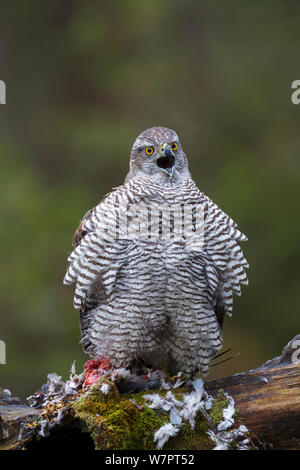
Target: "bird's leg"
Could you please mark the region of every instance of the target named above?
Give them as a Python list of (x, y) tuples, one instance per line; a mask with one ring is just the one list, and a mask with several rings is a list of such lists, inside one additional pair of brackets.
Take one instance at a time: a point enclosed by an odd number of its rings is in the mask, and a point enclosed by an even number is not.
[(134, 356), (131, 361), (129, 368), (130, 371), (138, 375), (142, 375), (143, 376), (147, 374), (148, 369), (151, 369), (151, 366), (148, 364), (146, 362), (142, 357), (143, 356), (134, 355)]

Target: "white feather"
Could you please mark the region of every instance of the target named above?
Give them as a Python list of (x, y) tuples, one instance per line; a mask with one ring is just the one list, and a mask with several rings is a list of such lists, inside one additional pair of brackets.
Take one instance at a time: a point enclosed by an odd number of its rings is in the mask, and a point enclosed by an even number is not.
[(179, 428), (175, 426), (171, 423), (166, 423), (168, 424), (163, 425), (159, 430), (155, 432), (154, 437), (154, 442), (158, 442), (156, 447), (158, 450), (162, 449), (165, 443), (172, 437), (176, 436), (179, 430)]

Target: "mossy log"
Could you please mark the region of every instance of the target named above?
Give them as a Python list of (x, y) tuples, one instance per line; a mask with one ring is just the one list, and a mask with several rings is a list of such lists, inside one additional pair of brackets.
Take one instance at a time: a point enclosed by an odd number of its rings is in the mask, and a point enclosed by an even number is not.
[[(16, 400), (0, 392), (0, 449), (18, 449), (63, 448), (102, 449), (155, 449), (153, 434), (164, 422), (164, 417), (157, 414), (146, 406), (142, 406), (144, 392), (137, 394), (120, 394), (115, 385), (109, 382), (112, 394), (104, 395), (99, 392), (99, 385), (95, 384), (83, 395), (77, 397), (65, 406), (63, 418), (58, 424), (53, 426), (50, 433), (43, 435), (37, 432), (37, 423), (43, 411), (30, 408)], [(225, 405), (222, 390), (234, 398), (238, 414), (237, 424), (244, 424), (248, 429), (252, 449), (300, 449), (300, 364), (295, 358), (294, 346), (300, 338), (299, 334), (284, 348), (281, 356), (269, 361), (259, 368), (206, 383), (205, 390), (214, 397), (214, 403), (210, 415), (215, 424)], [(199, 414), (194, 431), (187, 425), (183, 426), (179, 434), (168, 441), (163, 449), (170, 450), (191, 450), (211, 449), (213, 444), (206, 435), (208, 424), (203, 417)], [(184, 387), (176, 390), (177, 398), (186, 391)], [(157, 392), (154, 390), (146, 393)]]

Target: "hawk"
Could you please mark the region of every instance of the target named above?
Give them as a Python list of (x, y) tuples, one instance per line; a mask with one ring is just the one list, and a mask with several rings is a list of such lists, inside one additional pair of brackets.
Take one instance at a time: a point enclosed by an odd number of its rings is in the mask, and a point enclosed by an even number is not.
[(155, 367), (167, 367), (171, 374), (180, 371), (188, 374), (205, 373), (222, 344), (222, 328), (225, 314), (231, 316), (233, 299), (233, 292), (240, 294), (242, 284), (248, 284), (245, 270), (248, 266), (239, 243), (248, 239), (237, 229), (237, 224), (197, 187), (190, 174), (187, 159), (176, 132), (164, 127), (154, 127), (141, 133), (134, 142), (130, 157), (130, 170), (123, 185), (113, 189), (99, 204), (85, 214), (73, 238), (74, 250), (68, 258), (69, 265), (64, 280), (65, 285), (75, 283), (74, 307), (79, 309), (83, 348), (93, 358), (108, 358), (113, 367), (129, 367), (138, 360)]

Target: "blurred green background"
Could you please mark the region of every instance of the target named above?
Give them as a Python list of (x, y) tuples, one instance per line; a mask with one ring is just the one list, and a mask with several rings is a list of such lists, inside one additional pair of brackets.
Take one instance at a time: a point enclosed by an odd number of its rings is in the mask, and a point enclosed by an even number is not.
[(7, 365), (0, 365), (0, 385), (10, 388), (14, 395), (25, 397), (44, 383), (48, 372), (54, 371), (66, 378), (74, 359), (79, 370), (87, 358), (81, 350), (78, 314), (72, 307), (73, 289), (62, 285), (73, 233), (84, 212), (95, 205), (112, 187), (121, 184), (127, 172), (131, 144), (141, 131), (154, 125), (162, 125), (176, 129), (189, 159), (192, 175), (199, 187), (237, 221), (250, 240), (242, 246), (250, 264), (249, 276), (250, 284), (235, 301), (233, 317), (225, 322), (225, 346), (243, 354), (213, 369), (211, 377), (226, 375), (257, 366), (280, 352), (282, 347), (299, 331), (299, 191), (300, 107), (291, 103), (291, 82), (300, 78), (300, 3), (293, 0), (223, 0), (79, 1), (72, 0), (28, 1), (1, 2), (0, 13), (0, 78), (7, 84), (7, 105), (0, 105), (0, 130), (1, 252), (0, 289), (1, 302), (0, 337), (7, 345)]

